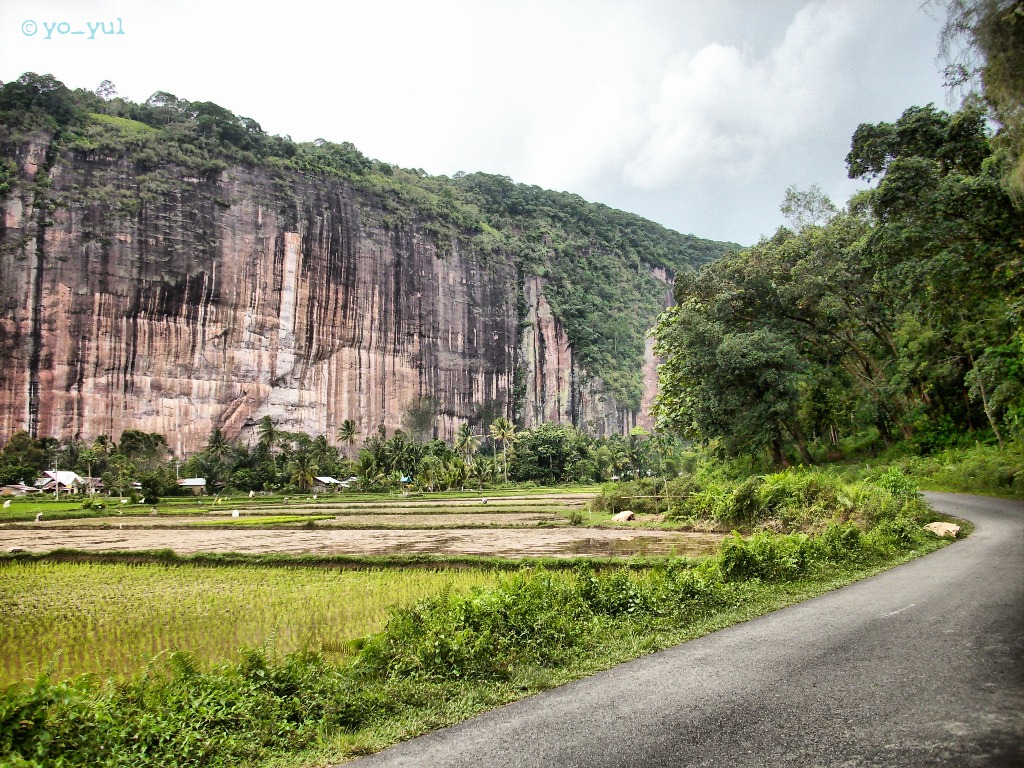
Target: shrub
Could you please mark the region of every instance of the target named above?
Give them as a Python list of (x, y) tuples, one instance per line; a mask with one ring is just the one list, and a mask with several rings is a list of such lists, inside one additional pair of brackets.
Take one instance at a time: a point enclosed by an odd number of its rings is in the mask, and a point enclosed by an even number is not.
[(892, 466), (877, 480), (878, 484), (895, 498), (901, 501), (908, 501), (917, 497), (918, 489), (916, 482), (910, 478), (897, 466)]
[(615, 514), (625, 510), (630, 510), (637, 514), (662, 514), (669, 508), (665, 496), (667, 486), (665, 481), (659, 478), (645, 478), (640, 480), (624, 482), (608, 483), (602, 485), (601, 494), (591, 502), (591, 508), (596, 512), (604, 512)]
[(751, 525), (761, 518), (762, 507), (758, 491), (764, 481), (761, 476), (751, 476), (738, 485), (731, 493), (724, 504), (718, 505), (715, 516), (719, 521), (729, 525)]
[(584, 633), (589, 612), (577, 593), (562, 581), (539, 574), (510, 576), (492, 590), (461, 594), (445, 593), (428, 599), (410, 608), (397, 610), (385, 629), (368, 640), (360, 653), (359, 664), (363, 672), (377, 676), (440, 679), (508, 677), (516, 666), (529, 663), (543, 665), (554, 663), (573, 647)]
[(861, 560), (864, 555), (864, 545), (862, 532), (855, 524), (848, 522), (843, 524), (835, 523), (831, 524), (813, 540), (816, 557), (822, 560), (835, 563), (855, 562)]

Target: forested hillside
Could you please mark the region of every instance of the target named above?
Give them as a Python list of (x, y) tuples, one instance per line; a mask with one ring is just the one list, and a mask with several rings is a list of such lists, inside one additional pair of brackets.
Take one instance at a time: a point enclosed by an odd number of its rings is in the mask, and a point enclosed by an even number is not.
[(794, 223), (753, 247), (676, 279), (676, 306), (663, 317), (657, 332), (659, 348), (668, 360), (663, 370), (659, 415), (664, 425), (698, 440), (718, 440), (729, 453), (769, 450), (777, 465), (791, 457), (810, 463), (812, 443), (821, 454), (838, 456), (843, 439), (874, 434), (884, 446), (902, 438), (922, 452), (968, 440), (1004, 441), (1024, 434), (1023, 217), (1006, 181), (1016, 162), (1006, 148), (995, 151), (984, 107), (970, 102), (952, 115), (932, 106), (909, 108), (896, 122), (859, 126), (846, 161), (850, 177), (878, 184), (854, 197), (841, 212), (813, 192), (789, 195), (786, 208)]
[[(254, 169), (271, 176), (284, 192), (270, 204), (286, 207), (296, 173), (311, 184), (333, 180), (374, 201), (359, 212), (363, 220), (391, 232), (422, 232), (432, 239), (439, 254), (469, 254), (474, 261), (514, 267), (520, 277), (520, 322), (526, 322), (521, 288), (523, 276), (543, 277), (548, 299), (587, 375), (599, 378), (619, 404), (636, 412), (641, 402), (644, 337), (663, 307), (664, 286), (652, 272), (662, 267), (669, 277), (708, 261), (736, 246), (675, 233), (640, 217), (584, 201), (579, 196), (516, 184), (504, 177), (478, 173), (447, 178), (366, 158), (353, 144), (325, 141), (301, 142), (266, 133), (257, 122), (210, 102), (192, 102), (161, 91), (139, 104), (119, 97), (109, 82), (95, 92), (70, 89), (50, 76), (28, 73), (0, 90), (0, 206), (19, 184), (53, 209), (73, 205), (96, 210), (95, 216), (107, 220), (136, 218), (142, 209), (180, 196), (181, 179), (214, 183), (230, 174), (229, 169)], [(48, 178), (29, 179), (19, 168), (18, 153), (27, 141), (53, 138), (45, 162), (52, 164), (63, 155), (89, 162), (127, 163), (138, 179), (95, 176), (95, 184), (80, 184), (73, 201), (47, 194)], [(233, 201), (214, 194), (212, 204), (226, 211)], [(515, 398), (523, 399), (521, 380)]]

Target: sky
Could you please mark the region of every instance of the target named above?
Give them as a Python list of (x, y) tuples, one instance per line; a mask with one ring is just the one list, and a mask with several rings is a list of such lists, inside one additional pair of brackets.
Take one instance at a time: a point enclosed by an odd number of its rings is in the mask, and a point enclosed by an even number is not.
[(138, 102), (161, 90), (191, 101), (211, 101), (258, 122), (266, 131), (302, 140), (350, 141), (369, 157), (436, 175), (484, 170), (634, 212), (680, 232), (749, 245), (786, 223), (779, 210), (786, 188), (818, 186), (840, 205), (865, 184), (847, 179), (844, 159), (858, 124), (894, 120), (909, 106), (929, 104), (954, 110), (958, 102), (943, 87), (938, 55), (942, 10), (921, 0), (366, 0), (260, 2), (4, 0), (0, 5), (0, 81), (12, 81), (27, 71), (52, 74), (70, 87), (94, 89), (108, 79), (122, 96)]

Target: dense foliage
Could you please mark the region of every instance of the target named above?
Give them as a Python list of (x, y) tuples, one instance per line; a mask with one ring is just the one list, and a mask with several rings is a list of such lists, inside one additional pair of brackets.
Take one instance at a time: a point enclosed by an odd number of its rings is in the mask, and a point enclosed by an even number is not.
[(1018, 0), (944, 0), (947, 12), (947, 19), (943, 31), (944, 52), (949, 63), (946, 72), (948, 84), (956, 86), (967, 86), (971, 93), (980, 94), (989, 108), (990, 116), (999, 127), (995, 142), (997, 151), (1004, 153), (1007, 159), (1005, 178), (1012, 192), (1019, 199), (1024, 199), (1024, 5)]
[[(54, 138), (53, 153), (70, 152), (82, 158), (130, 162), (139, 179), (138, 190), (102, 186), (81, 190), (84, 202), (103, 202), (105, 216), (137, 216), (140, 200), (172, 194), (184, 176), (214, 181), (232, 164), (261, 168), (285, 186), (297, 175), (340, 180), (372, 198), (371, 212), (386, 228), (397, 231), (415, 227), (432, 235), (441, 254), (457, 247), (514, 261), (521, 275), (542, 276), (554, 312), (589, 374), (602, 378), (608, 391), (624, 406), (638, 409), (642, 390), (641, 371), (645, 335), (654, 324), (666, 289), (651, 271), (658, 267), (672, 275), (713, 259), (734, 245), (708, 241), (670, 231), (638, 216), (587, 202), (575, 195), (516, 184), (504, 177), (477, 173), (433, 177), (418, 169), (407, 170), (365, 157), (351, 142), (300, 142), (266, 133), (257, 122), (210, 102), (191, 102), (160, 91), (141, 104), (117, 97), (109, 82), (95, 92), (69, 89), (51, 76), (28, 73), (0, 88), (0, 203), (19, 182), (15, 160), (18, 144), (31, 134), (48, 133)], [(224, 207), (229, 202), (215, 198), (213, 202)]]
[[(817, 535), (761, 533), (747, 540), (729, 537), (715, 556), (696, 563), (679, 560), (646, 570), (580, 568), (575, 572), (526, 571), (502, 578), (496, 586), (464, 592), (447, 591), (394, 613), (386, 628), (357, 645), (351, 658), (340, 665), (311, 650), (277, 657), (271, 649), (249, 649), (240, 663), (205, 668), (186, 652), (177, 652), (132, 680), (103, 682), (93, 675), (56, 683), (44, 676), (0, 693), (0, 760), (15, 766), (65, 765), (198, 766), (254, 763), (275, 753), (300, 750), (365, 729), (394, 727), (435, 703), (469, 695), (479, 706), (500, 701), (483, 693), (510, 687), (521, 695), (551, 670), (601, 666), (604, 649), (627, 637), (651, 637), (650, 650), (691, 633), (699, 633), (765, 608), (790, 585), (827, 584), (940, 545), (920, 524), (930, 517), (910, 488), (897, 477), (890, 489), (882, 483), (865, 492), (845, 521), (838, 516)], [(741, 485), (720, 489), (724, 500), (747, 493)], [(781, 504), (789, 491), (765, 494)], [(825, 492), (834, 483), (827, 477), (816, 482)], [(872, 517), (871, 526), (852, 522)], [(792, 487), (813, 485), (809, 478)], [(861, 504), (872, 513), (857, 512)]]
[(878, 179), (877, 186), (854, 197), (844, 211), (804, 221), (798, 230), (783, 229), (753, 247), (676, 279), (676, 305), (662, 318), (656, 337), (666, 360), (658, 409), (663, 424), (695, 440), (717, 440), (730, 453), (770, 449), (777, 465), (787, 463), (790, 452), (810, 464), (813, 444), (835, 454), (841, 439), (872, 428), (887, 445), (902, 437), (926, 452), (966, 437), (1001, 443), (1024, 434), (1024, 250), (1024, 218), (1003, 187), (1001, 162), (993, 153), (982, 110), (972, 104), (951, 115), (931, 107), (907, 109), (897, 122), (858, 127), (847, 160), (851, 178)]
[(11, 435), (0, 454), (0, 484), (23, 482), (30, 484), (45, 470), (57, 468), (101, 479), (106, 490), (123, 496), (141, 484), (139, 495), (153, 502), (164, 495), (185, 492), (177, 486), (177, 477), (205, 477), (210, 492), (310, 492), (317, 477), (357, 478), (359, 490), (378, 491), (408, 490), (437, 491), (466, 488), (490, 488), (506, 483), (558, 484), (602, 482), (613, 478), (672, 475), (678, 471), (683, 445), (680, 440), (635, 429), (627, 436), (596, 438), (566, 424), (544, 424), (530, 430), (518, 430), (504, 417), (493, 422), (487, 435), (476, 435), (465, 425), (451, 442), (438, 439), (420, 439), (401, 429), (389, 436), (381, 430), (363, 437), (351, 422), (343, 423), (334, 443), (325, 436), (283, 431), (269, 416), (260, 420), (252, 444), (229, 440), (216, 428), (201, 451), (182, 459), (172, 458), (164, 436), (126, 429), (116, 442), (103, 435), (91, 442), (31, 437), (24, 430)]

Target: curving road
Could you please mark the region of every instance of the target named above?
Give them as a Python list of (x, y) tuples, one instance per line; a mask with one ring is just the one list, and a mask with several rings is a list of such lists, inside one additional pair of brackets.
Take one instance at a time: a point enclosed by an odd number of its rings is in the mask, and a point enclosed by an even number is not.
[(952, 494), (925, 494), (934, 508), (976, 523), (972, 536), (933, 554), (845, 588), (492, 711), (464, 723), (398, 745), (349, 765), (487, 768), (491, 766), (560, 768), (726, 766), (900, 766), (1024, 766), (1024, 503)]

